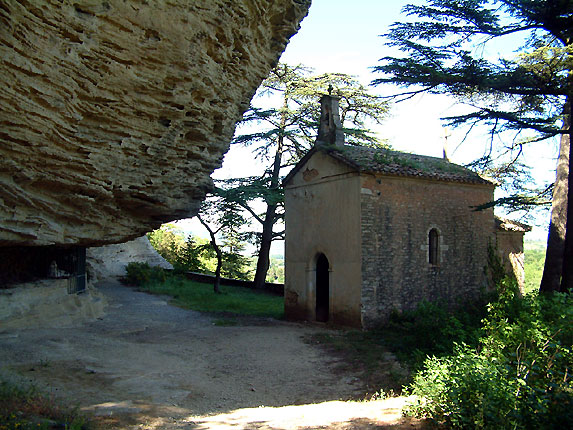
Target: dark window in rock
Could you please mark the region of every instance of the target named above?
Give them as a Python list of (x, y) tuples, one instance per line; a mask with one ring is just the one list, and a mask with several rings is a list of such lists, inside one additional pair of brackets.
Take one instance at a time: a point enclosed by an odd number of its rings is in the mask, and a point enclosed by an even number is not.
[(439, 235), (438, 230), (434, 228), (430, 230), (429, 235), (429, 264), (434, 265), (439, 265)]

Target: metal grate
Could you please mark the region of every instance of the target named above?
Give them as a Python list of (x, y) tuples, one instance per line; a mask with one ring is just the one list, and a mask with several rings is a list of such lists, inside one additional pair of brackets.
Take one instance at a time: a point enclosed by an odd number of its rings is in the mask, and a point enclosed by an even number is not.
[(78, 294), (84, 292), (86, 289), (86, 247), (77, 247), (71, 254), (71, 267), (70, 276), (68, 279), (68, 294)]

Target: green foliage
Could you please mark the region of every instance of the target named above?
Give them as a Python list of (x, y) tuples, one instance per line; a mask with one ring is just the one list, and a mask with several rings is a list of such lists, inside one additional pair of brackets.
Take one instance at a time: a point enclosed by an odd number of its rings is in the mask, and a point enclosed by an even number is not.
[(570, 374), (573, 363), (573, 326), (573, 296), (565, 294), (519, 296), (515, 282), (505, 279), (500, 285), (500, 298), (489, 306), (487, 316), (483, 322), (483, 334), (477, 348), (460, 343), (452, 355), (440, 358), (431, 357), (426, 360), (423, 369), (417, 374), (411, 387), (411, 393), (417, 395), (419, 400), (408, 408), (410, 414), (419, 417), (428, 417), (445, 424), (449, 428), (494, 429), (545, 429), (566, 428), (573, 420), (573, 387)]
[[(163, 224), (161, 228), (148, 233), (148, 237), (152, 245), (166, 260), (172, 264), (176, 273), (183, 273), (188, 271), (202, 273), (213, 274), (217, 265), (216, 254), (209, 240), (195, 237), (189, 235), (186, 239), (183, 231), (173, 224)], [(237, 222), (223, 232), (222, 255), (222, 267), (221, 272), (222, 276), (234, 279), (247, 280), (251, 277), (250, 259), (244, 256), (245, 243), (242, 236), (233, 230), (238, 227)], [(132, 283), (138, 282), (138, 277), (149, 278), (150, 274), (132, 273), (134, 279), (130, 279), (128, 274), (128, 281)], [(130, 271), (141, 271), (141, 267), (133, 266)]]
[[(388, 104), (379, 97), (373, 95), (353, 77), (338, 73), (313, 75), (304, 67), (279, 64), (272, 70), (259, 89), (253, 105), (244, 115), (232, 143), (251, 148), (255, 158), (264, 164), (265, 168), (263, 175), (240, 178), (219, 182), (218, 194), (228, 202), (235, 204), (236, 210), (245, 210), (259, 226), (250, 236), (259, 249), (257, 268), (254, 279), (255, 284), (261, 285), (267, 277), (269, 250), (273, 240), (284, 238), (284, 232), (274, 230), (284, 217), (284, 194), (280, 183), (285, 169), (297, 163), (312, 146), (316, 138), (320, 119), (320, 97), (334, 88), (334, 95), (340, 96), (340, 118), (348, 143), (379, 146), (380, 142), (368, 129), (368, 122), (380, 123), (387, 113)], [(258, 213), (255, 209), (261, 200), (266, 206), (264, 213)]]
[(172, 264), (176, 261), (177, 257), (185, 243), (185, 236), (183, 231), (174, 224), (168, 223), (163, 225), (158, 229), (146, 234), (151, 244), (163, 258)]
[(64, 406), (52, 397), (41, 393), (35, 386), (25, 387), (0, 379), (0, 430), (47, 430), (57, 428), (72, 430), (80, 430), (85, 429), (88, 423), (86, 417), (79, 414), (77, 410)]
[(163, 268), (155, 267), (151, 267), (147, 262), (131, 262), (126, 267), (126, 276), (121, 280), (128, 285), (139, 286), (152, 281), (157, 281), (162, 282), (166, 280), (166, 274)]
[[(428, 0), (403, 7), (404, 19), (393, 24), (386, 36), (388, 45), (397, 49), (399, 56), (385, 56), (375, 69), (381, 76), (373, 84), (392, 84), (408, 88), (392, 97), (396, 100), (405, 100), (419, 93), (448, 94), (465, 104), (464, 114), (443, 118), (446, 125), (467, 127), (469, 134), (478, 123), (489, 127), (492, 138), (484, 156), (470, 166), (498, 180), (507, 195), (492, 203), (513, 210), (528, 210), (535, 206), (548, 205), (551, 200), (551, 186), (534, 187), (528, 172), (529, 168), (520, 162), (524, 145), (531, 145), (538, 141), (561, 135), (565, 104), (572, 96), (570, 78), (573, 65), (573, 3), (569, 0)], [(514, 45), (505, 56), (491, 54), (507, 43)], [(507, 140), (494, 148), (494, 136)]]
[(223, 253), (222, 251), (223, 262), (221, 270), (222, 276), (233, 279), (248, 280), (251, 278), (251, 259), (243, 255), (245, 250), (245, 244), (240, 234), (235, 231), (230, 231), (224, 236), (222, 245)]
[(312, 74), (310, 70), (301, 65), (295, 66), (280, 63), (270, 73), (261, 86), (255, 99), (259, 104), (271, 96), (278, 96), (276, 105), (268, 109), (254, 106), (244, 114), (242, 125), (257, 123), (258, 131), (235, 135), (233, 143), (249, 146), (254, 145), (257, 156), (263, 159), (272, 159), (272, 154), (281, 138), (284, 145), (283, 164), (290, 165), (296, 162), (313, 144), (317, 134), (320, 115), (320, 105), (318, 101), (322, 95), (328, 94), (330, 85), (333, 89), (333, 95), (340, 97), (340, 117), (348, 143), (356, 145), (379, 146), (380, 142), (373, 136), (368, 128), (368, 122), (380, 124), (388, 113), (388, 103), (379, 97), (372, 94), (352, 76), (340, 73)]
[(514, 428), (505, 426), (510, 412), (513, 406), (511, 385), (507, 384), (508, 375), (503, 368), (490, 361), (488, 358), (476, 353), (472, 348), (462, 344), (457, 347), (452, 356), (440, 358), (432, 357), (427, 359), (423, 370), (416, 375), (414, 379), (412, 393), (419, 396), (418, 400), (409, 406), (406, 412), (417, 417), (431, 418), (444, 424), (449, 428), (474, 429), (497, 429)]
[(173, 296), (173, 303), (181, 307), (204, 312), (212, 312), (230, 314), (249, 315), (282, 319), (284, 314), (282, 297), (276, 296), (242, 287), (220, 286), (221, 294), (213, 294), (212, 284), (207, 284), (190, 281), (180, 276), (172, 276), (163, 281), (151, 280), (140, 286), (140, 290), (156, 294)]
[[(474, 112), (448, 119), (452, 125), (482, 121), (490, 124), (495, 128), (517, 129), (532, 128), (545, 137), (559, 134), (558, 122), (564, 98), (570, 91), (567, 74), (571, 66), (570, 50), (573, 6), (570, 1), (521, 0), (510, 2), (499, 0), (428, 0), (424, 5), (406, 5), (403, 10), (407, 15), (417, 17), (416, 21), (395, 23), (387, 35), (389, 45), (398, 46), (405, 55), (401, 58), (385, 57), (382, 64), (374, 69), (385, 75), (374, 83), (392, 83), (409, 86), (422, 86), (422, 90), (433, 93), (449, 93), (469, 102), (475, 108)], [(505, 58), (483, 56), (483, 47), (489, 43), (495, 43), (520, 31), (524, 32), (524, 45), (519, 56), (512, 55)], [(471, 49), (481, 44), (482, 50)]]
[(506, 269), (500, 256), (499, 256), (497, 247), (488, 242), (488, 263), (487, 270), (492, 287), (493, 286), (499, 285), (508, 274)]
[(389, 323), (377, 330), (381, 341), (402, 360), (406, 362), (414, 369), (421, 367), (425, 359), (429, 355), (443, 356), (451, 353), (456, 342), (463, 342), (473, 345), (477, 345), (481, 332), (480, 321), (486, 316), (486, 304), (489, 297), (485, 296), (473, 302), (450, 311), (444, 303), (421, 302), (414, 311), (392, 314)]
[(209, 250), (208, 243), (192, 237), (193, 236), (188, 236), (183, 245), (179, 247), (178, 251), (174, 256), (174, 260), (172, 263), (175, 271), (180, 272), (190, 271), (193, 272), (202, 272), (206, 271), (207, 261), (209, 257)]
[[(196, 217), (209, 233), (211, 239), (210, 244), (216, 256), (216, 260), (214, 289), (215, 293), (219, 292), (219, 281), (222, 274), (232, 277), (238, 277), (245, 279), (248, 275), (246, 265), (248, 260), (240, 254), (244, 247), (241, 238), (240, 230), (246, 222), (243, 212), (239, 205), (235, 202), (225, 198), (217, 188), (214, 192), (203, 201), (199, 215)], [(217, 239), (221, 237), (225, 242), (225, 246), (230, 250), (225, 253)]]
[(277, 283), (284, 283), (284, 258), (276, 258), (270, 257), (270, 264), (269, 269), (267, 273), (266, 282)]
[(173, 265), (174, 269), (179, 272), (189, 271), (200, 272), (209, 272), (210, 259), (214, 258), (210, 254), (209, 241), (191, 236), (186, 237), (183, 231), (175, 225), (169, 223), (161, 226), (161, 228), (148, 233), (147, 236), (150, 242), (160, 255)]
[(524, 263), (525, 279), (524, 292), (525, 294), (536, 293), (539, 289), (543, 272), (546, 252), (544, 242), (539, 248), (526, 247), (524, 254)]

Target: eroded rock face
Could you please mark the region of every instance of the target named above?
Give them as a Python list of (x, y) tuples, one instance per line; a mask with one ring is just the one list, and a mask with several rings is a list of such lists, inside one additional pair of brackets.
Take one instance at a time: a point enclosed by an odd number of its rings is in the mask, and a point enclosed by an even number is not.
[(132, 262), (145, 263), (166, 269), (173, 269), (173, 266), (160, 255), (153, 247), (146, 236), (143, 236), (134, 240), (125, 243), (108, 245), (100, 247), (92, 248), (87, 248), (87, 266), (90, 282), (95, 283), (110, 277), (121, 277), (126, 275), (126, 266)]
[(220, 164), (238, 120), (259, 84), (278, 59), (291, 35), (295, 33), (310, 4), (310, 0), (222, 0), (122, 1), (68, 0), (14, 1), (0, 3), (0, 183), (0, 246), (70, 244), (90, 246), (122, 242), (137, 237), (167, 221), (194, 215), (211, 181), (209, 176)]

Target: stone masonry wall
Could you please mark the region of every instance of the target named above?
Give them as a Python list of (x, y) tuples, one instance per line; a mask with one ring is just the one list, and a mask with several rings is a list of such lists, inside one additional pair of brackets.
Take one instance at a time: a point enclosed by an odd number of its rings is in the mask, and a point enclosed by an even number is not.
[(518, 231), (496, 231), (496, 246), (498, 254), (502, 261), (507, 272), (514, 275), (522, 294), (524, 291), (525, 279), (524, 262), (525, 262), (523, 245), (524, 237), (524, 232)]
[[(491, 210), (478, 212), (472, 211), (471, 207), (489, 201), (493, 198), (493, 186), (419, 180), (410, 178), (365, 176), (362, 180), (361, 201), (362, 231), (362, 323), (366, 329), (387, 320), (393, 310), (401, 311), (412, 310), (421, 300), (442, 301), (452, 305), (475, 296), (486, 283), (485, 271), (488, 241), (493, 239), (494, 218)], [(439, 265), (430, 265), (428, 253), (428, 234), (433, 227), (439, 231)]]
[(316, 153), (300, 170), (285, 187), (285, 223), (286, 229), (285, 252), (285, 314), (288, 320), (316, 320), (316, 259), (321, 252), (329, 261), (329, 314), (328, 321), (335, 324), (360, 327), (361, 323), (360, 296), (360, 272), (361, 268), (360, 249), (360, 197), (358, 193), (360, 182), (359, 175), (346, 166), (321, 153)]

